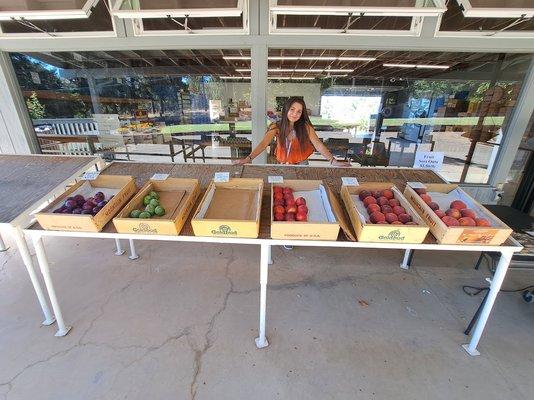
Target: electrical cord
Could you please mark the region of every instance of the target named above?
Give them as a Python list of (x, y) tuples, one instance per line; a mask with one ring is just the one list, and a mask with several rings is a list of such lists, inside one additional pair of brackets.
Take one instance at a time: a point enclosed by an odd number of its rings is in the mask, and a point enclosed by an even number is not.
[[(463, 288), (462, 289), (467, 295), (472, 296), (476, 296), (481, 293), (490, 289), (489, 287), (480, 287), (465, 285), (461, 287)], [(525, 292), (523, 291), (534, 289), (534, 285), (530, 285), (523, 288), (517, 289), (501, 289), (500, 292), (508, 293), (521, 292)]]

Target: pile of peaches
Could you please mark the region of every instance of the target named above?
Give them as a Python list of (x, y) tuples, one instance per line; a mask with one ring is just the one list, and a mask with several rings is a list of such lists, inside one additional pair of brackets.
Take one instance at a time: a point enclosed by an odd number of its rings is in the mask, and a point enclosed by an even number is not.
[(303, 222), (307, 221), (308, 215), (308, 210), (305, 199), (301, 197), (295, 199), (291, 188), (287, 187), (273, 186), (273, 213), (275, 221), (299, 221)]
[(395, 199), (393, 191), (389, 189), (372, 191), (363, 190), (359, 193), (359, 197), (365, 206), (370, 218), (370, 222), (374, 224), (410, 225), (418, 225), (400, 204), (399, 200)]
[(438, 204), (432, 200), (432, 198), (423, 187), (414, 189), (419, 196), (447, 226), (480, 226), (487, 227), (491, 226), (490, 222), (484, 218), (478, 218), (476, 214), (473, 210), (468, 208), (464, 202), (460, 200), (453, 200), (445, 212), (441, 210)]

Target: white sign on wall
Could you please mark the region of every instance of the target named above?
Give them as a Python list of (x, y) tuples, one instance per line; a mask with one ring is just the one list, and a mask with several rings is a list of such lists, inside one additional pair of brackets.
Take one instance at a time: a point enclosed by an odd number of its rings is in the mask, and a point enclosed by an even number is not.
[(440, 171), (442, 167), (443, 163), (444, 156), (444, 152), (436, 152), (416, 151), (413, 167), (423, 169), (430, 169), (436, 171)]

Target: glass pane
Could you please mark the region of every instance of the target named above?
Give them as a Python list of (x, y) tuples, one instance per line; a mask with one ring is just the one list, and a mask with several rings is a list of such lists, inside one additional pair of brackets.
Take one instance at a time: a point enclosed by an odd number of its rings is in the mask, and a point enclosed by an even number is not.
[(207, 8), (236, 8), (238, 1), (236, 0), (219, 0), (211, 1), (208, 3), (196, 0), (124, 0), (119, 8), (122, 10), (171, 10), (184, 9)]
[[(188, 18), (188, 27), (193, 30), (210, 29), (223, 29), (227, 28), (236, 29), (243, 29), (243, 19), (240, 17), (231, 17), (213, 18), (209, 17), (207, 18)], [(147, 31), (171, 30), (184, 30), (184, 27), (169, 19), (157, 18), (143, 18), (143, 29)], [(183, 19), (179, 22), (183, 23)]]
[[(339, 30), (344, 29), (348, 21), (346, 16), (331, 16), (325, 15), (321, 16), (299, 15), (277, 15), (277, 28), (303, 28), (326, 29), (335, 29)], [(359, 18), (352, 23), (349, 29), (352, 30), (410, 30), (412, 21), (412, 17), (364, 17)]]
[(66, 10), (79, 10), (86, 4), (88, 0), (30, 0), (22, 1), (0, 0), (0, 12), (11, 11), (21, 11)]
[(250, 80), (233, 81), (226, 78), (236, 72), (223, 57), (236, 54), (251, 57), (248, 51), (218, 49), (220, 50), (184, 50), (118, 51), (35, 53), (27, 54), (12, 53), (11, 58), (35, 131), (44, 153), (70, 153), (83, 154), (98, 152), (108, 158), (168, 162), (175, 161), (228, 163), (232, 159), (245, 157), (251, 150), (251, 131)]
[(113, 26), (111, 18), (107, 8), (103, 1), (100, 0), (87, 19), (69, 19), (47, 20), (32, 20), (30, 24), (26, 21), (1, 21), (0, 25), (3, 33), (42, 33), (46, 32), (50, 33), (75, 32), (113, 31)]
[(415, 0), (377, 0), (373, 1), (363, 0), (333, 0), (326, 2), (323, 0), (278, 0), (277, 5), (280, 6), (306, 6), (329, 7), (367, 7), (371, 8), (380, 7), (436, 7), (432, 0), (421, 1)]

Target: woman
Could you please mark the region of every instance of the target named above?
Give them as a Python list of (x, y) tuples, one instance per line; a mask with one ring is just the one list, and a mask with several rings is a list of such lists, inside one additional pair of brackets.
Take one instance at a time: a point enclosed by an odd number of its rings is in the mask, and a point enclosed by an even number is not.
[(276, 157), (279, 163), (284, 164), (298, 164), (307, 165), (309, 157), (317, 150), (328, 160), (332, 166), (341, 167), (349, 167), (351, 163), (337, 160), (320, 140), (317, 135), (308, 116), (305, 103), (301, 98), (292, 97), (287, 100), (282, 111), (282, 117), (280, 122), (271, 124), (264, 137), (258, 145), (246, 158), (234, 161), (235, 164), (244, 164), (252, 162), (253, 159), (263, 152), (272, 141), (275, 136), (277, 140), (276, 153)]

